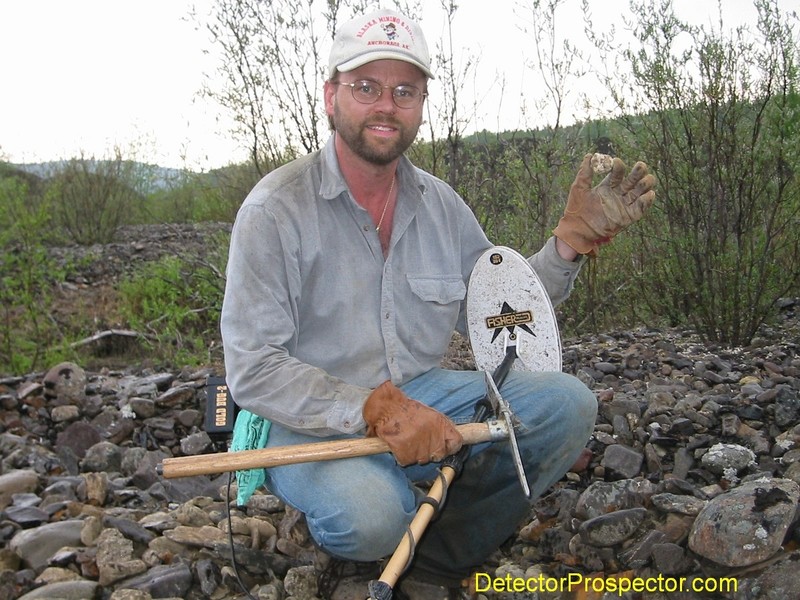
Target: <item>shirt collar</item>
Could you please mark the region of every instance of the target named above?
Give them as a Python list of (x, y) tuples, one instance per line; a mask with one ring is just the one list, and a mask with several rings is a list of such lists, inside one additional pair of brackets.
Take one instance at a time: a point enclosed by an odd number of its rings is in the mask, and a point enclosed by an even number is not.
[[(321, 151), (320, 157), (321, 169), (321, 178), (319, 192), (321, 198), (332, 200), (348, 190), (347, 184), (340, 170), (334, 142), (335, 134), (332, 134)], [(397, 170), (398, 182), (404, 183), (411, 177), (422, 194), (425, 190), (425, 185), (418, 171), (404, 154), (399, 161)], [(402, 185), (401, 189), (407, 189), (407, 185)]]

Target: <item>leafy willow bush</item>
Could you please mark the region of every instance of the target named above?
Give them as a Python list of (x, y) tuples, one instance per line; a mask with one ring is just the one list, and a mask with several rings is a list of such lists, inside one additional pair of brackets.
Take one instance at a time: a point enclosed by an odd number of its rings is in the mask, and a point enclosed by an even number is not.
[(112, 242), (119, 227), (129, 221), (130, 214), (142, 196), (135, 188), (136, 175), (135, 163), (124, 160), (119, 151), (113, 160), (98, 160), (82, 157), (72, 159), (48, 180), (48, 193), (57, 223), (71, 241), (83, 245)]
[(195, 257), (168, 256), (146, 266), (119, 284), (120, 312), (130, 327), (144, 335), (147, 344), (156, 356), (173, 363), (195, 365), (211, 362), (220, 351), (218, 325), (224, 290), (223, 271), (227, 246), (227, 236), (220, 236), (211, 241), (216, 251), (211, 261)]
[[(642, 299), (653, 313), (673, 323), (689, 324), (708, 339), (737, 345), (747, 344), (773, 313), (778, 298), (797, 293), (800, 282), (800, 186), (796, 171), (800, 154), (800, 66), (794, 29), (772, 0), (756, 1), (760, 17), (757, 33), (739, 29), (727, 34), (679, 22), (666, 4), (652, 1), (637, 6), (639, 50), (623, 53), (638, 87), (621, 89), (617, 98), (627, 115), (622, 120), (640, 152), (657, 171), (659, 183), (656, 207), (641, 224), (641, 268), (635, 275), (639, 281), (658, 281), (662, 285), (642, 287)], [(687, 38), (692, 44), (684, 50)]]
[(53, 285), (63, 279), (65, 271), (49, 258), (42, 241), (42, 232), (48, 228), (50, 221), (49, 207), (41, 198), (29, 191), (29, 186), (21, 177), (0, 177), (0, 299), (0, 373), (15, 373), (29, 372), (61, 358), (65, 354), (61, 332), (55, 322), (50, 319), (50, 307), (53, 297)]

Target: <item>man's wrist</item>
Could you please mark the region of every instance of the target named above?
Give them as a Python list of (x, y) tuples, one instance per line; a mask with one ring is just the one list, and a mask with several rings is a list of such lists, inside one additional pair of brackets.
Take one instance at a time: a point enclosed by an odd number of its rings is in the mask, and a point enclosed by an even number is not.
[(556, 236), (555, 242), (556, 244), (556, 249), (559, 255), (563, 259), (570, 262), (575, 262), (580, 258), (581, 254), (566, 242), (560, 238)]

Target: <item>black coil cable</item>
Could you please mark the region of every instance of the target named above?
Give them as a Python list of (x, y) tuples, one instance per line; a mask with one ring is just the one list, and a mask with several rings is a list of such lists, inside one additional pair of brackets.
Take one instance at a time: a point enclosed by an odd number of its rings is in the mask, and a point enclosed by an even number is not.
[(230, 471), (228, 480), (226, 496), (226, 511), (228, 523), (228, 537), (230, 546), (231, 562), (235, 577), (240, 587), (249, 600), (257, 600), (250, 592), (245, 585), (241, 578), (236, 560), (233, 535), (232, 517), (230, 505), (231, 499), (231, 489), (234, 476), (234, 472)]

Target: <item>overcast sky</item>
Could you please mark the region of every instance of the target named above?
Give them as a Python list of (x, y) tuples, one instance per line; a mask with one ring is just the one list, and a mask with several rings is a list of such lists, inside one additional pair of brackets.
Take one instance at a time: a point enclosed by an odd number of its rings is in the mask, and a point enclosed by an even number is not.
[[(198, 95), (204, 74), (214, 71), (213, 59), (202, 51), (210, 48), (208, 39), (187, 17), (191, 4), (204, 13), (213, 0), (9, 0), (0, 2), (0, 54), (3, 58), (3, 89), (0, 95), (0, 158), (18, 163), (67, 158), (82, 153), (101, 157), (117, 146), (141, 159), (167, 166), (207, 169), (242, 160), (246, 154), (227, 136), (226, 114)], [(479, 56), (480, 86), (491, 89), (497, 77), (505, 77), (509, 85), (501, 102), (497, 96), (484, 99), (469, 129), (511, 128), (520, 123), (521, 94), (536, 85), (533, 73), (524, 67), (525, 49), (515, 13), (520, 0), (460, 1), (456, 21), (456, 48)], [(674, 0), (677, 13), (696, 24), (717, 24), (718, 0)], [(628, 0), (590, 0), (597, 29), (605, 29), (627, 11)], [(726, 27), (748, 22), (754, 29), (756, 13), (751, 0), (723, 0), (723, 14)], [(572, 26), (578, 35), (582, 29), (578, 0), (567, 0), (558, 21), (567, 32)], [(443, 30), (435, 18), (425, 19), (422, 24), (432, 48)], [(786, 10), (797, 8), (797, 0), (782, 0), (778, 3)], [(438, 2), (426, 0), (426, 6), (438, 6)]]

